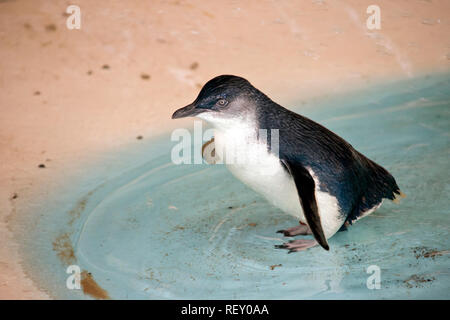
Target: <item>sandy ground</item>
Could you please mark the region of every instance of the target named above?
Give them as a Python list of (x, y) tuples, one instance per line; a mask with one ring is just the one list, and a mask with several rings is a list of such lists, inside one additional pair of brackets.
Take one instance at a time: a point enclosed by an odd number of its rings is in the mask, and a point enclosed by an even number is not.
[[(85, 160), (103, 151), (114, 150), (125, 144), (135, 142), (138, 135), (147, 137), (191, 122), (170, 121), (171, 112), (194, 99), (201, 85), (214, 76), (221, 74), (234, 74), (244, 76), (278, 102), (284, 103), (366, 86), (386, 78), (399, 77), (413, 77), (424, 72), (448, 71), (450, 66), (450, 2), (446, 0), (363, 0), (245, 1), (81, 1), (1, 0), (0, 5), (0, 249), (0, 299), (49, 298), (23, 273), (20, 257), (9, 226), (19, 212), (18, 208), (32, 208), (33, 198), (46, 196), (47, 187), (66, 174), (70, 164)], [(381, 7), (381, 30), (370, 31), (366, 27), (366, 7), (375, 3)], [(81, 7), (81, 30), (66, 29), (66, 8), (71, 3)], [(47, 168), (37, 168), (42, 162)]]

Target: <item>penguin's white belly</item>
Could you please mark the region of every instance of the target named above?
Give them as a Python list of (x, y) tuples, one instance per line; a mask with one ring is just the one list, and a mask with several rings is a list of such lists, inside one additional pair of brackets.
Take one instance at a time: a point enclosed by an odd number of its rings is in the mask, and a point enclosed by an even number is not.
[[(267, 151), (267, 145), (262, 144), (257, 141), (246, 141), (225, 133), (216, 132), (215, 139), (215, 143), (216, 153), (219, 149), (219, 156), (227, 166), (233, 175), (257, 192), (264, 196), (268, 201), (288, 214), (291, 215), (303, 223), (306, 223), (296, 186), (291, 176), (282, 166), (279, 158)], [(327, 238), (336, 233), (344, 222), (339, 211), (337, 199), (329, 194), (318, 190), (319, 182), (313, 171), (308, 169), (316, 184), (316, 199), (321, 219), (322, 227)]]
[(254, 190), (262, 195), (274, 205), (305, 223), (305, 220), (297, 191), (293, 180), (281, 165), (279, 159), (266, 153), (264, 161), (258, 164), (231, 164), (227, 166), (234, 176), (235, 176)]

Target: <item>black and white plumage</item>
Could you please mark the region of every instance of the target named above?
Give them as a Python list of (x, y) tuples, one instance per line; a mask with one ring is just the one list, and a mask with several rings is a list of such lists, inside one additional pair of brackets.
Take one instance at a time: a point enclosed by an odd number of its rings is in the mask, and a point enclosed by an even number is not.
[[(176, 111), (171, 118), (195, 116), (210, 122), (215, 128), (214, 144), (216, 152), (235, 176), (287, 213), (299, 219), (300, 226), (280, 231), (287, 236), (313, 234), (316, 241), (306, 239), (294, 240), (276, 247), (289, 249), (290, 252), (304, 250), (319, 243), (325, 250), (329, 249), (327, 240), (339, 230), (358, 219), (369, 214), (377, 209), (384, 199), (394, 200), (399, 196), (403, 196), (395, 180), (389, 172), (357, 151), (343, 139), (321, 125), (277, 104), (243, 78), (230, 75), (223, 75), (210, 80), (202, 89), (193, 103)], [(271, 143), (273, 132), (278, 132), (278, 148)], [(268, 137), (260, 140), (261, 129), (266, 129)]]

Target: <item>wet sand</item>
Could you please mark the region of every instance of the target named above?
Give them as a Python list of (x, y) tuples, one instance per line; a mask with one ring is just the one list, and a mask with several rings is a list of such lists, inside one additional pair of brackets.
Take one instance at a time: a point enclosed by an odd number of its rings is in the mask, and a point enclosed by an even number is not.
[(369, 31), (366, 27), (366, 8), (372, 1), (291, 1), (249, 2), (245, 4), (191, 1), (154, 2), (126, 1), (112, 1), (107, 5), (79, 0), (82, 14), (81, 30), (69, 30), (65, 27), (67, 2), (61, 1), (0, 1), (0, 155), (0, 243), (5, 244), (0, 247), (0, 299), (48, 298), (47, 294), (40, 291), (24, 273), (14, 236), (20, 235), (20, 225), (14, 223), (18, 214), (32, 214), (36, 199), (42, 199), (62, 181), (82, 170), (77, 164), (97, 159), (103, 153), (130, 144), (168, 130), (190, 124), (190, 120), (174, 122), (170, 120), (171, 112), (194, 99), (201, 85), (214, 76), (227, 73), (244, 76), (276, 101), (286, 105), (295, 101), (304, 101), (368, 86), (393, 78), (409, 78), (428, 73), (448, 71), (450, 66), (450, 3), (446, 1), (377, 1), (381, 8), (381, 30)]

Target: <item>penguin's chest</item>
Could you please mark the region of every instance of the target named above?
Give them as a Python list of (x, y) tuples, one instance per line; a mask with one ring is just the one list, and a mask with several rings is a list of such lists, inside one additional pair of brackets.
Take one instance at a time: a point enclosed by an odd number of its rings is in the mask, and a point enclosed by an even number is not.
[(256, 137), (256, 135), (248, 134), (242, 134), (242, 132), (229, 130), (225, 132), (216, 131), (215, 136), (215, 148), (219, 157), (229, 170), (236, 177), (255, 191), (264, 196), (267, 200), (287, 213), (305, 222), (296, 187), (292, 178), (283, 167), (278, 157), (268, 151), (267, 144)]

